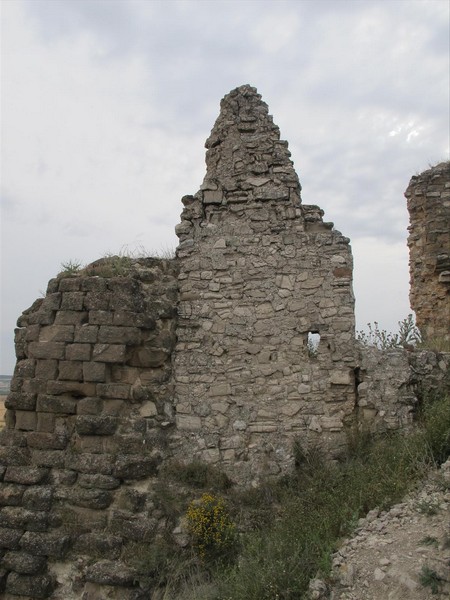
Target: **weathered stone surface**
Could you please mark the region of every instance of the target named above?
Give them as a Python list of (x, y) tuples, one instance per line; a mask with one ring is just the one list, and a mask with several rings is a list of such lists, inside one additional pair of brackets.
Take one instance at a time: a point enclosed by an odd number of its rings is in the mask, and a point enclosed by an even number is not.
[(101, 362), (84, 362), (82, 367), (83, 371), (83, 377), (84, 381), (97, 382), (104, 382), (106, 379), (106, 364)]
[(42, 450), (63, 450), (67, 447), (68, 441), (68, 435), (67, 431), (64, 430), (60, 431), (55, 431), (54, 433), (40, 432), (30, 432), (28, 436), (28, 445), (30, 448)]
[(50, 381), (47, 385), (47, 393), (51, 395), (71, 395), (76, 398), (91, 396), (95, 396), (95, 385), (92, 383), (84, 383), (72, 381)]
[(48, 325), (40, 328), (39, 337), (39, 342), (72, 342), (74, 337), (74, 325)]
[(127, 540), (140, 541), (151, 541), (155, 535), (157, 524), (156, 519), (150, 519), (139, 516), (133, 516), (126, 512), (116, 511), (112, 511), (111, 520), (111, 531)]
[(142, 479), (156, 474), (158, 465), (160, 464), (160, 460), (159, 456), (153, 456), (147, 457), (136, 455), (119, 455), (116, 460), (114, 471), (114, 476), (123, 479)]
[(22, 410), (34, 410), (36, 406), (36, 394), (25, 393), (21, 392), (11, 392), (7, 397), (5, 403), (5, 407), (9, 409)]
[(98, 342), (101, 343), (114, 344), (137, 345), (140, 343), (141, 335), (140, 329), (137, 327), (115, 326), (100, 326), (98, 336)]
[(98, 335), (98, 331), (99, 327), (96, 325), (83, 324), (83, 325), (75, 327), (74, 333), (74, 337), (73, 341), (77, 343), (86, 344), (84, 343), (93, 344), (97, 341)]
[(111, 503), (113, 499), (113, 495), (109, 491), (90, 488), (79, 488), (74, 490), (70, 490), (67, 499), (68, 502), (73, 505), (83, 507), (99, 510), (107, 508)]
[(26, 486), (15, 484), (11, 484), (3, 483), (0, 487), (0, 506), (17, 506), (22, 504), (22, 497)]
[(103, 454), (85, 453), (81, 454), (77, 453), (67, 453), (66, 458), (66, 468), (74, 470), (83, 473), (99, 473), (109, 475), (113, 473), (114, 460), (112, 455), (108, 454)]
[(53, 413), (74, 414), (76, 411), (76, 400), (70, 396), (59, 396), (40, 394), (37, 400), (37, 410), (46, 413)]
[(117, 418), (110, 416), (101, 415), (101, 416), (82, 415), (76, 418), (76, 430), (81, 435), (112, 435), (116, 430), (118, 423)]
[(4, 477), (4, 481), (7, 482), (17, 483), (27, 485), (42, 483), (48, 478), (49, 471), (47, 468), (22, 466), (9, 466), (6, 470)]
[(112, 363), (120, 363), (124, 362), (125, 356), (126, 346), (122, 344), (96, 344), (93, 349), (92, 360), (97, 362)]
[(25, 551), (32, 555), (41, 556), (48, 556), (57, 559), (63, 558), (66, 554), (70, 546), (70, 536), (63, 533), (60, 534), (51, 532), (47, 533), (41, 533), (28, 531), (23, 534), (20, 540), (20, 547)]
[(128, 399), (130, 394), (130, 384), (112, 383), (106, 384), (97, 384), (97, 393), (100, 398), (105, 398)]
[(137, 584), (136, 572), (124, 564), (118, 561), (112, 561), (104, 560), (98, 562), (87, 570), (86, 577), (87, 581), (93, 582), (97, 584), (127, 587), (131, 587)]
[(119, 558), (122, 546), (122, 537), (115, 535), (108, 535), (97, 533), (87, 533), (78, 536), (74, 544), (74, 551), (81, 554), (93, 555), (100, 558), (117, 559)]
[(0, 527), (0, 548), (15, 550), (19, 549), (19, 543), (21, 538), (23, 534), (23, 530), (16, 529), (12, 529), (8, 527)]
[(29, 357), (37, 359), (63, 359), (65, 355), (65, 349), (66, 347), (64, 342), (31, 342), (28, 347)]
[(33, 575), (38, 573), (43, 570), (44, 570), (46, 562), (44, 557), (31, 555), (25, 552), (10, 551), (5, 554), (3, 558), (3, 564), (7, 569), (20, 574)]
[(20, 596), (25, 596), (31, 598), (47, 598), (55, 586), (54, 580), (48, 575), (23, 575), (16, 573), (10, 573), (7, 578), (6, 587), (7, 592)]
[(57, 416), (55, 413), (43, 412), (37, 412), (37, 421), (36, 430), (39, 432), (53, 433), (55, 430)]
[(33, 511), (19, 507), (7, 506), (1, 508), (0, 517), (0, 527), (10, 527), (14, 529), (21, 529), (36, 532), (46, 531), (48, 527), (48, 513), (43, 511)]
[(19, 430), (28, 431), (32, 431), (36, 429), (37, 421), (37, 414), (32, 411), (27, 411), (15, 410), (15, 428)]
[(29, 487), (24, 491), (23, 498), (23, 506), (28, 509), (41, 511), (50, 510), (54, 491), (52, 486), (44, 486), (33, 486)]
[(111, 490), (115, 489), (120, 486), (120, 480), (114, 477), (106, 475), (98, 474), (81, 474), (78, 478), (78, 483), (81, 487), (88, 488), (98, 488), (107, 490)]

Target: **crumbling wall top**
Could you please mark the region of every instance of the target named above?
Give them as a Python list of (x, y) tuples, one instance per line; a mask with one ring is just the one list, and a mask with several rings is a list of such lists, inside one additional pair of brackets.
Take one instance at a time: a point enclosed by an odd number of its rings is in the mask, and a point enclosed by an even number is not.
[[(207, 171), (201, 190), (220, 190), (225, 196), (238, 197), (240, 201), (255, 199), (262, 200), (268, 197), (281, 200), (292, 199), (297, 205), (300, 201), (300, 185), (291, 160), (287, 142), (280, 139), (280, 132), (268, 111), (268, 107), (255, 88), (249, 85), (243, 85), (233, 90), (222, 99), (220, 113), (205, 145), (207, 149), (206, 157)], [(274, 187), (278, 189), (274, 198)]]

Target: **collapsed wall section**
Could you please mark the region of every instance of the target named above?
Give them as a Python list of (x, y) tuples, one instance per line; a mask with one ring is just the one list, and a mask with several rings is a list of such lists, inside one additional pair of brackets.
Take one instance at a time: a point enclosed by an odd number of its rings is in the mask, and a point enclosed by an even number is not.
[(411, 307), (415, 311), (417, 324), (424, 338), (433, 342), (450, 341), (450, 162), (442, 163), (412, 178), (405, 193), (410, 219), (408, 243), (410, 256), (410, 297)]
[(177, 253), (180, 263), (180, 295), (178, 337), (174, 360), (176, 413), (178, 438), (173, 440), (175, 452), (222, 465), (234, 479), (247, 481), (282, 470), (292, 463), (292, 447), (295, 438), (306, 444), (319, 443), (332, 453), (337, 454), (345, 443), (344, 425), (352, 413), (355, 401), (354, 370), (354, 299), (352, 289), (352, 257), (348, 239), (322, 219), (323, 213), (319, 207), (301, 205), (300, 186), (288, 149), (259, 94), (251, 86), (241, 86), (222, 99), (220, 114), (206, 143), (207, 174), (198, 194), (183, 198), (184, 210), (176, 230), (180, 242)]
[(171, 369), (171, 352), (175, 341), (177, 288), (176, 267), (173, 261), (142, 259), (129, 266), (123, 276), (103, 276), (112, 268), (108, 261), (98, 261), (76, 276), (51, 280), (45, 298), (39, 299), (19, 319), (16, 334), (17, 363), (7, 402), (6, 427), (0, 434), (0, 473), (0, 547), (3, 553), (0, 587), (10, 597), (44, 598), (50, 596), (57, 582), (67, 585), (73, 575), (70, 588), (60, 590), (54, 597), (65, 598), (85, 597), (101, 599), (100, 587), (111, 585), (119, 590), (117, 598), (139, 597), (131, 593), (138, 583), (131, 569), (122, 560), (130, 543), (153, 540), (162, 517), (153, 504), (152, 488), (157, 469), (167, 452), (167, 436), (173, 421)]

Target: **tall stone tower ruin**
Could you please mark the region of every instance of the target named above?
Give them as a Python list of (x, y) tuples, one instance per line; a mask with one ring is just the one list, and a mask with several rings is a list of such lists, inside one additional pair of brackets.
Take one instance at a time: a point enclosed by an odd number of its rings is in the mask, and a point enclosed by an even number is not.
[(412, 178), (405, 193), (410, 219), (408, 243), (410, 255), (410, 304), (416, 314), (417, 324), (425, 339), (450, 340), (450, 162), (444, 162)]
[(279, 130), (255, 88), (245, 85), (232, 91), (222, 100), (220, 114), (206, 143), (207, 173), (199, 192), (183, 198), (184, 210), (176, 230), (180, 242), (177, 252), (180, 264), (180, 293), (178, 337), (174, 360), (175, 380), (175, 402), (179, 446), (187, 456), (217, 463), (248, 480), (253, 473), (276, 472), (291, 460), (293, 439), (299, 437), (306, 444), (320, 439), (322, 444), (336, 450), (344, 441), (343, 427), (355, 404), (354, 365), (354, 299), (352, 289), (352, 257), (348, 239), (322, 219), (323, 212), (319, 207), (301, 204), (301, 186), (291, 161), (287, 142), (280, 140)]

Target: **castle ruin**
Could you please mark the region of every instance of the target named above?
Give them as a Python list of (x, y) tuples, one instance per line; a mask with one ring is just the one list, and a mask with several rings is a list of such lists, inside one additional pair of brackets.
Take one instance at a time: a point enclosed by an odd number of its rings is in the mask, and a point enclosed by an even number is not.
[(350, 241), (324, 219), (320, 207), (301, 204), (301, 189), (288, 149), (257, 90), (245, 84), (222, 99), (220, 114), (206, 143), (207, 173), (198, 193), (182, 198), (184, 209), (176, 231), (180, 240), (176, 259), (126, 259), (117, 267), (111, 259), (101, 259), (74, 275), (50, 280), (45, 298), (38, 299), (19, 319), (16, 335), (17, 363), (7, 402), (6, 427), (0, 434), (0, 590), (8, 600), (21, 598), (141, 600), (148, 597), (148, 591), (126, 559), (133, 544), (152, 544), (170, 524), (158, 495), (160, 474), (168, 464), (198, 461), (215, 466), (237, 484), (249, 486), (293, 467), (293, 444), (320, 446), (334, 460), (346, 450), (346, 428), (362, 420), (377, 431), (410, 426), (417, 400), (412, 384), (410, 362), (415, 361), (414, 373), (442, 381), (448, 366), (448, 355), (419, 354), (397, 350), (388, 356), (374, 351), (363, 355), (355, 342)]

